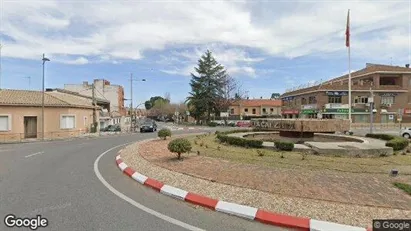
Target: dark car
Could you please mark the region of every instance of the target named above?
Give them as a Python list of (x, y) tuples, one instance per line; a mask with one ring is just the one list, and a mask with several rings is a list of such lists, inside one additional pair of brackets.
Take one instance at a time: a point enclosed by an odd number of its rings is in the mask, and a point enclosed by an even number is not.
[(143, 132), (152, 132), (157, 131), (157, 126), (155, 122), (153, 121), (145, 121), (145, 122), (141, 124), (140, 129), (141, 134)]
[(106, 129), (105, 127), (103, 131), (108, 132), (114, 132), (121, 131), (121, 127), (118, 125), (110, 125), (106, 127)]

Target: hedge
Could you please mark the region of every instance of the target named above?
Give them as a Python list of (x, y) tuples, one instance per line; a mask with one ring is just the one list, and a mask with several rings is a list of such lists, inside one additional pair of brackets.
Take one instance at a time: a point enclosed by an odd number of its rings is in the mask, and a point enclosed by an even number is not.
[(214, 122), (209, 122), (207, 125), (210, 127), (214, 127), (218, 126), (218, 123)]
[(243, 138), (237, 137), (228, 136), (220, 133), (220, 134), (217, 135), (217, 139), (221, 140), (220, 141), (220, 142), (227, 143), (231, 145), (244, 147), (257, 148), (262, 148), (263, 146), (263, 141), (259, 140), (248, 140)]
[(247, 129), (237, 129), (236, 130), (232, 130), (221, 132), (222, 131), (217, 131), (215, 132), (216, 136), (218, 134), (228, 135), (226, 134), (241, 133), (242, 133), (254, 131), (255, 130)]
[(294, 148), (294, 143), (289, 142), (275, 141), (274, 143), (276, 148), (280, 150), (287, 151), (292, 151)]
[(406, 148), (409, 144), (409, 140), (404, 138), (392, 135), (386, 134), (366, 134), (366, 137), (374, 138), (383, 140), (387, 141), (386, 144), (387, 147), (392, 147), (394, 151), (402, 150)]

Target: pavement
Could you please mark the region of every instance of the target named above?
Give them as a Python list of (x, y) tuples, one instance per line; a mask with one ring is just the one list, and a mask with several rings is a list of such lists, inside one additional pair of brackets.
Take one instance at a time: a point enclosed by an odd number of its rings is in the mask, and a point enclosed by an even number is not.
[[(19, 217), (34, 217), (38, 215), (48, 219), (49, 226), (37, 230), (142, 230), (168, 230), (172, 231), (176, 230), (286, 230), (232, 216), (193, 206), (158, 193), (137, 183), (119, 171), (113, 160), (121, 148), (128, 143), (155, 137), (156, 133), (138, 133), (119, 136), (113, 136), (74, 140), (0, 145), (0, 230), (30, 230), (26, 228), (15, 228), (9, 229), (5, 226), (4, 217), (8, 214), (13, 214)], [(176, 131), (175, 134), (186, 133), (191, 131)]]

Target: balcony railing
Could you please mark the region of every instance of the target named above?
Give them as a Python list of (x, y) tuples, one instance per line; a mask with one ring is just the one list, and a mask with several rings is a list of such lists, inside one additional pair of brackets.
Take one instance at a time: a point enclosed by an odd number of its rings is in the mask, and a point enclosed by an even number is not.
[(349, 104), (333, 103), (327, 103), (329, 104), (325, 104), (325, 108), (329, 109), (336, 108), (349, 108)]

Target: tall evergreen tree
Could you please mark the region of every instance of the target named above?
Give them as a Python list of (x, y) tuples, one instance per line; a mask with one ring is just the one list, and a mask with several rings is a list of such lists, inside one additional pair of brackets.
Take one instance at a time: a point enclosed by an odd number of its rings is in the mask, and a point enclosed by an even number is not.
[(225, 85), (227, 77), (227, 73), (225, 69), (222, 65), (218, 63), (212, 55), (211, 51), (207, 50), (201, 57), (198, 61), (198, 65), (199, 66), (195, 67), (196, 74), (191, 73), (191, 80), (190, 85), (192, 90), (189, 94), (191, 95), (187, 99), (191, 114), (193, 115), (196, 120), (200, 120), (204, 115), (208, 123), (211, 118), (211, 114), (219, 112), (219, 103), (225, 92)]

